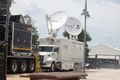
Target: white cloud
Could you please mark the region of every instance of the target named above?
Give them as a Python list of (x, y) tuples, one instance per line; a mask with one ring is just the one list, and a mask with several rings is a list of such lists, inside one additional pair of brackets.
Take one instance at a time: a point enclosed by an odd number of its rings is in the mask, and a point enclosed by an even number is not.
[(104, 43), (114, 45), (120, 46), (118, 43), (120, 43), (119, 39), (120, 41), (120, 38), (118, 37), (120, 34), (120, 15), (119, 17), (120, 13), (120, 5), (118, 3), (114, 3), (110, 1), (106, 0), (108, 1), (103, 0), (101, 1), (105, 1), (101, 3), (103, 4), (97, 3), (99, 4), (92, 3), (89, 8), (89, 10), (91, 13), (91, 17), (88, 21), (89, 28), (88, 26), (89, 31), (92, 35), (93, 36), (93, 40), (91, 44), (98, 43)]

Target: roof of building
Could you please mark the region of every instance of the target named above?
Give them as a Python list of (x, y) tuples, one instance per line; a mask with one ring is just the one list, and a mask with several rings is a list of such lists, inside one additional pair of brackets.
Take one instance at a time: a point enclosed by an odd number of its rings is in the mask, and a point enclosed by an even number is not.
[(95, 46), (90, 49), (89, 55), (97, 55), (95, 54), (100, 55), (108, 56), (106, 55), (110, 56), (114, 55), (112, 56), (116, 55), (120, 55), (120, 49), (112, 47), (113, 46), (102, 45), (104, 44), (100, 44), (96, 46)]

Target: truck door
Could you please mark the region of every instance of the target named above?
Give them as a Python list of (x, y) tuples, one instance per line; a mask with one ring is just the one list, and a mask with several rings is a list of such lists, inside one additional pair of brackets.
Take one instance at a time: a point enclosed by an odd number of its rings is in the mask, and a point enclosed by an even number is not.
[(53, 55), (56, 61), (58, 61), (59, 55), (59, 48), (58, 47), (54, 47), (54, 51), (53, 49), (54, 53), (54, 55)]

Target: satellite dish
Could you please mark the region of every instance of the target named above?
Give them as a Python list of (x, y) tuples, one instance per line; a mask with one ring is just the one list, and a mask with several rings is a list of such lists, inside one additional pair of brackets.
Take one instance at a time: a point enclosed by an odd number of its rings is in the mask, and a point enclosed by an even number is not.
[(68, 16), (66, 12), (62, 11), (58, 11), (54, 13), (53, 13), (50, 18), (51, 23), (51, 27), (49, 27), (47, 27), (51, 29), (52, 27), (52, 31), (53, 30), (59, 29), (62, 25), (63, 26), (67, 20)]
[(67, 32), (72, 35), (77, 35), (81, 33), (82, 31), (82, 26), (78, 19), (77, 19), (73, 17), (69, 17), (64, 26), (66, 27), (64, 27)]

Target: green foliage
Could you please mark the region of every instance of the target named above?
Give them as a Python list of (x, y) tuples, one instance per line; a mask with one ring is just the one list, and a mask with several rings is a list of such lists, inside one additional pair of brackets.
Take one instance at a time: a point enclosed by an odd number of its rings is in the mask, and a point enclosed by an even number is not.
[(89, 56), (88, 52), (89, 54), (90, 49), (88, 48), (86, 48), (86, 53), (85, 57), (87, 58)]
[[(84, 30), (82, 30), (82, 31), (78, 36), (78, 41), (84, 42)], [(92, 40), (90, 35), (86, 32), (86, 41), (91, 41)], [(68, 40), (70, 38), (69, 35), (69, 33), (65, 31), (64, 33), (63, 31), (63, 36), (66, 37), (68, 37)]]
[(5, 4), (6, 3), (5, 0), (0, 0), (0, 8), (2, 8)]
[(70, 38), (69, 34), (66, 30), (64, 33), (63, 31), (63, 36), (68, 38), (69, 40)]
[[(7, 8), (6, 10), (7, 6), (7, 0), (0, 0), (0, 15), (6, 14), (7, 12)], [(11, 4), (14, 3), (14, 0), (8, 0), (10, 1), (9, 6), (10, 8), (11, 6)]]
[[(78, 41), (84, 42), (84, 30), (82, 30), (82, 31), (78, 36)], [(91, 36), (86, 32), (86, 40), (87, 42), (92, 40)], [(64, 33), (63, 31), (63, 36), (66, 37), (68, 37), (68, 40), (70, 38), (69, 35), (69, 33), (65, 31)], [(89, 51), (88, 44), (86, 44), (86, 57), (90, 56), (88, 55)]]
[[(82, 31), (78, 36), (78, 41), (84, 42), (84, 30), (82, 30)], [(90, 35), (86, 32), (86, 41), (91, 41), (92, 40)]]
[(39, 40), (39, 35), (36, 27), (33, 27), (32, 30), (32, 44), (35, 45), (39, 45), (38, 38)]
[(36, 52), (34, 53), (38, 52), (39, 39), (38, 41), (39, 37), (39, 35), (36, 27), (33, 27), (32, 30), (32, 44), (33, 52)]
[(6, 4), (5, 0), (0, 0), (0, 15), (3, 15), (1, 14), (6, 13), (6, 10), (2, 8), (6, 8)]

